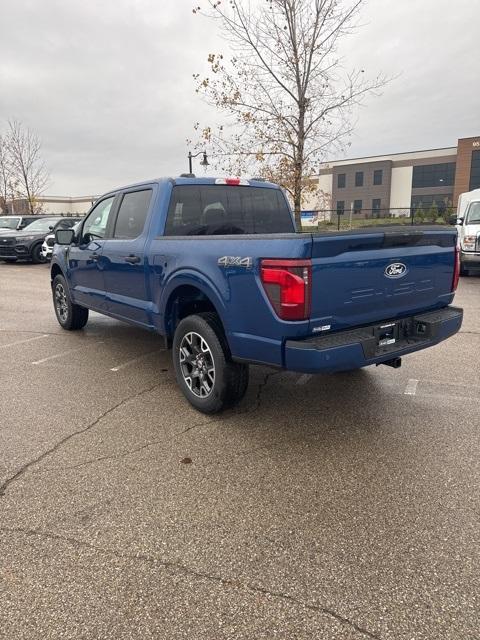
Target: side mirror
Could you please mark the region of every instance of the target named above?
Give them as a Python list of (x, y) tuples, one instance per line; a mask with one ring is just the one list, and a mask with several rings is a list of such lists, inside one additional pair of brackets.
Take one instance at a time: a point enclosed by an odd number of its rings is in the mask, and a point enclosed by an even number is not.
[(55, 233), (55, 243), (61, 245), (69, 245), (73, 243), (75, 237), (75, 233), (73, 229), (57, 229)]
[(462, 217), (456, 219), (456, 223), (455, 224), (460, 226), (463, 225), (464, 221), (464, 218)]
[(48, 227), (50, 231), (53, 231), (54, 227), (53, 225), (49, 225), (49, 227)]

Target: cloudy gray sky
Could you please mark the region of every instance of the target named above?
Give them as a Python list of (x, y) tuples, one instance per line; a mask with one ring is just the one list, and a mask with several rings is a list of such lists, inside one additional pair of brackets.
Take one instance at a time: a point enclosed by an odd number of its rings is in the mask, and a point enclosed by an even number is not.
[[(221, 48), (211, 24), (192, 14), (193, 0), (6, 0), (1, 0), (2, 35), (0, 39), (0, 123), (15, 116), (39, 134), (51, 175), (50, 195), (78, 195), (102, 192), (121, 184), (162, 175), (175, 175), (187, 169), (185, 139), (193, 134), (192, 125), (196, 120), (211, 122), (214, 116), (195, 94), (192, 74), (205, 68), (206, 55)], [(362, 14), (363, 28), (343, 45), (346, 66), (363, 67), (370, 75), (382, 71), (398, 78), (356, 113), (357, 124), (347, 157), (454, 145), (458, 137), (480, 135), (480, 36), (480, 0), (369, 0)]]

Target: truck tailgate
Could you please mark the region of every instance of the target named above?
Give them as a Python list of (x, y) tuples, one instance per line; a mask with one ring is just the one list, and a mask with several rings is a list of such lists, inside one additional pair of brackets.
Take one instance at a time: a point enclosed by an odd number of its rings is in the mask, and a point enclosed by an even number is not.
[(457, 235), (455, 228), (439, 227), (418, 229), (380, 229), (331, 235), (312, 235), (312, 276), (311, 331), (338, 330), (386, 319), (393, 319), (423, 311), (439, 308), (451, 303)]

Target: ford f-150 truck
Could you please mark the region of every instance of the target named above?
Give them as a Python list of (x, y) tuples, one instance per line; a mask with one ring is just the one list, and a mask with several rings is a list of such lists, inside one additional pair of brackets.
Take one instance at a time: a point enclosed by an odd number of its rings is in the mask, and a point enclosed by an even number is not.
[(258, 180), (197, 178), (189, 174), (173, 179), (162, 179), (117, 189), (101, 197), (77, 229), (57, 230), (51, 270), (54, 309), (60, 325), (67, 330), (81, 329), (87, 322), (89, 309), (160, 333), (172, 350), (177, 382), (190, 403), (204, 413), (214, 413), (237, 403), (245, 393), (248, 383), (248, 364), (255, 363), (308, 373), (345, 371), (375, 364), (400, 366), (401, 356), (436, 344), (460, 330), (463, 310), (451, 306), (459, 275), (459, 257), (455, 227), (391, 227), (319, 234), (297, 232), (287, 199), (279, 186)]

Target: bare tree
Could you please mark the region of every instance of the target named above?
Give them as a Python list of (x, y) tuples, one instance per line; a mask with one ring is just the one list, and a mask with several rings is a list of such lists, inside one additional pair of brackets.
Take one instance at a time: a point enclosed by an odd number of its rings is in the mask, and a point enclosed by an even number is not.
[(44, 191), (49, 181), (49, 175), (41, 156), (41, 144), (37, 135), (24, 126), (16, 119), (8, 122), (7, 144), (11, 173), (17, 186), (16, 196), (24, 200), (30, 213), (37, 213), (40, 209), (37, 199)]
[(199, 144), (211, 144), (213, 158), (219, 158), (224, 169), (237, 173), (259, 174), (280, 183), (291, 195), (298, 225), (303, 195), (316, 187), (311, 177), (318, 172), (319, 164), (334, 147), (342, 148), (352, 129), (350, 120), (352, 107), (361, 103), (366, 96), (383, 86), (387, 80), (382, 74), (368, 81), (362, 69), (346, 72), (338, 55), (338, 46), (341, 39), (355, 30), (362, 0), (262, 0), (252, 3), (248, 0), (229, 0), (225, 5), (217, 0), (205, 0), (205, 11), (199, 6), (192, 11), (213, 19), (233, 52), (230, 59), (221, 54), (209, 54), (210, 72), (208, 77), (193, 76), (198, 82), (197, 91), (212, 105), (224, 112), (226, 121), (217, 128), (194, 126), (201, 135)]
[(0, 134), (0, 208), (4, 213), (8, 213), (7, 201), (12, 177), (7, 140), (4, 136)]

